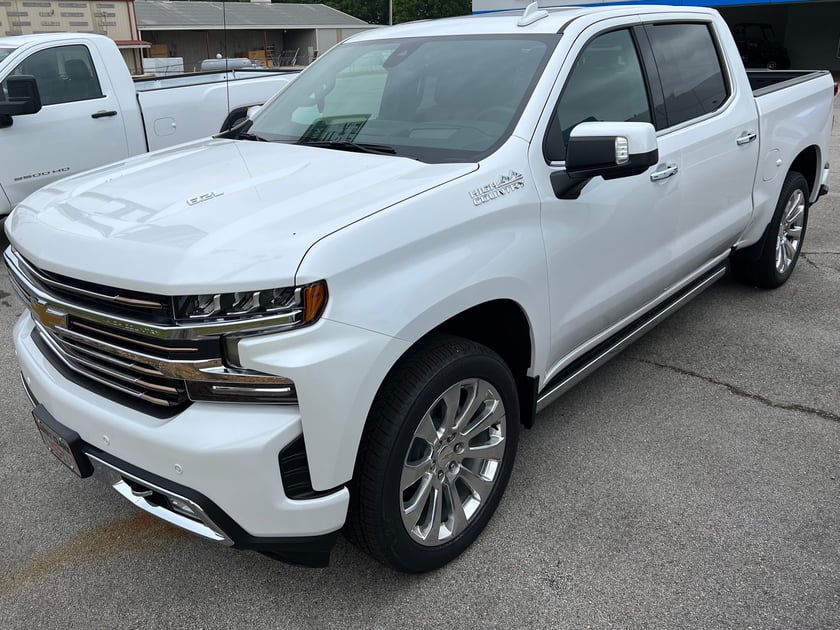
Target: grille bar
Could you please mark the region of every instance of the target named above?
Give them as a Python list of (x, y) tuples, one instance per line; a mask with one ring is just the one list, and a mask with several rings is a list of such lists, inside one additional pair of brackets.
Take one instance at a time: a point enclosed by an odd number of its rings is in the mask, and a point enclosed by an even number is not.
[(68, 284), (50, 277), (34, 267), (19, 255), (17, 259), (20, 271), (26, 275), (30, 281), (35, 281), (45, 288), (64, 293), (74, 294), (96, 300), (111, 302), (125, 306), (147, 309), (165, 309), (169, 306), (161, 301), (154, 301), (149, 299), (135, 298), (96, 291)]
[(134, 397), (159, 406), (173, 406), (179, 404), (163, 397), (152, 395), (145, 391), (136, 389), (107, 378), (103, 375), (91, 370), (85, 369), (66, 355), (51, 336), (40, 324), (35, 324), (41, 338), (52, 351), (57, 359), (69, 369), (98, 383)]

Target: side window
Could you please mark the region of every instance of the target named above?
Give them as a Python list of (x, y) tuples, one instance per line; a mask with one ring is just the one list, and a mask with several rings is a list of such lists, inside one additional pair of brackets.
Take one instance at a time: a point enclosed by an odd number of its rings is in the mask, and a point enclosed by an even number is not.
[(602, 121), (615, 122), (652, 122), (651, 112), (644, 78), (632, 36), (628, 30), (620, 30), (603, 34), (589, 42), (577, 59), (561, 95), (547, 134), (544, 153), (548, 162), (564, 160), (569, 137), (573, 127), (582, 122)]
[(73, 45), (47, 49), (34, 53), (22, 62), (11, 72), (10, 76), (21, 75), (31, 75), (35, 77), (40, 94), (42, 105), (48, 105), (99, 98), (103, 96), (88, 49), (82, 45)]
[(646, 26), (661, 81), (669, 127), (717, 110), (725, 102), (729, 93), (716, 46), (708, 25), (699, 23), (659, 24)]

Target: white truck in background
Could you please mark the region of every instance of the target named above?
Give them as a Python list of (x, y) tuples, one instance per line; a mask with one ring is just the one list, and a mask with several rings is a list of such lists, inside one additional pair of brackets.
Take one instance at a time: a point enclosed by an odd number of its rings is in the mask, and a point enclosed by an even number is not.
[(237, 71), (193, 74), (176, 77), (133, 80), (115, 43), (106, 36), (62, 33), (5, 37), (0, 38), (0, 138), (0, 217), (6, 214), (20, 201), (36, 189), (58, 179), (142, 153), (168, 147), (214, 134), (245, 116), (248, 106), (260, 105), (290, 81), (292, 74), (266, 71)]
[[(836, 87), (829, 72), (747, 72), (722, 17), (711, 9), (638, 5), (541, 11), (534, 3), (526, 11), (407, 24), (365, 32), (332, 48), (242, 125), (216, 137), (136, 158), (44, 187), (19, 204), (4, 224), (11, 245), (4, 254), (12, 285), (27, 306), (12, 335), (38, 429), (51, 451), (80, 477), (97, 475), (139, 508), (208, 539), (302, 563), (324, 565), (339, 529), (381, 562), (403, 571), (431, 571), (456, 557), (481, 533), (502, 497), (516, 457), (519, 428), (574, 384), (727, 272), (752, 285), (777, 288), (791, 277), (804, 242), (810, 205), (827, 192), (829, 139)], [(526, 461), (517, 473), (538, 475), (545, 462)], [(487, 545), (490, 553), (504, 555), (504, 543)]]

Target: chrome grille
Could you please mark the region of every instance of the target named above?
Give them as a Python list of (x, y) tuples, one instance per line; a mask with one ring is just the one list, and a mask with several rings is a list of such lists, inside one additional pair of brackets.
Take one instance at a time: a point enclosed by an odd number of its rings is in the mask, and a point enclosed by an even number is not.
[(75, 281), (66, 277), (39, 269), (12, 250), (6, 253), (7, 266), (11, 257), (14, 261), (16, 274), (26, 279), (30, 283), (38, 286), (53, 296), (69, 300), (82, 305), (88, 305), (102, 311), (122, 315), (132, 315), (146, 321), (172, 322), (170, 298), (162, 296), (156, 296), (140, 292), (124, 291), (92, 283)]
[(230, 370), (224, 364), (221, 354), (221, 335), (229, 331), (240, 332), (255, 323), (238, 321), (235, 325), (215, 324), (188, 327), (171, 323), (171, 301), (169, 297), (124, 292), (111, 288), (61, 277), (36, 268), (10, 246), (4, 254), (12, 286), (29, 308), (35, 325), (34, 337), (45, 356), (66, 375), (78, 375), (77, 383), (95, 390), (103, 386), (141, 403), (176, 411), (196, 398), (232, 401), (239, 397), (254, 402), (295, 402), (293, 386), (290, 379), (241, 369)]
[(48, 329), (36, 321), (37, 330), (43, 340), (53, 353), (65, 366), (78, 373), (101, 384), (149, 403), (161, 406), (176, 406), (187, 402), (186, 386), (183, 380), (168, 379), (162, 372), (141, 362), (122, 360), (118, 356), (97, 350), (84, 335), (77, 335), (66, 329), (59, 327)]

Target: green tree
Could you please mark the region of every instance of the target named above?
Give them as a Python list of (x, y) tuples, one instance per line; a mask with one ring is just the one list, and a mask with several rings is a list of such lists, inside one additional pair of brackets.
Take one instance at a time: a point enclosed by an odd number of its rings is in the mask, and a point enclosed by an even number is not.
[(469, 14), (471, 13), (471, 0), (395, 0), (393, 5), (394, 23), (399, 23), (417, 20), (438, 18)]
[[(471, 13), (471, 0), (393, 0), (393, 15), (394, 23), (399, 23), (417, 20), (437, 18), (467, 14)], [(388, 0), (322, 0), (326, 5), (372, 24), (388, 24)], [(283, 2), (296, 3), (295, 0), (272, 0), (276, 2)]]

